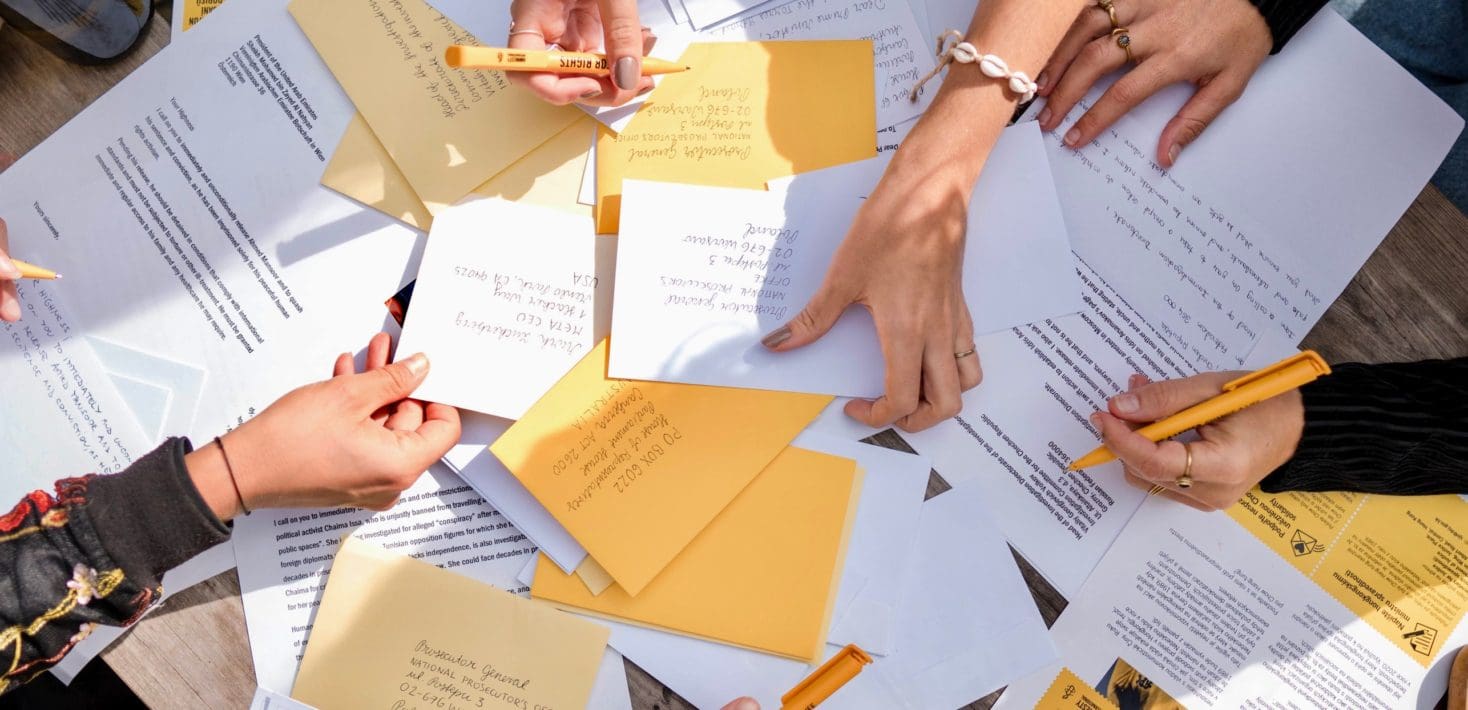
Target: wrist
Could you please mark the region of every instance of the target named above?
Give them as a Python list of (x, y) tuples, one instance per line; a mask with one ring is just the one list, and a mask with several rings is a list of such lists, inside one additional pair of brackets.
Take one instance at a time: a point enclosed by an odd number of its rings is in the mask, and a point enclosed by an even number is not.
[(185, 466), (189, 476), (204, 502), (221, 521), (227, 521), (243, 513), (241, 500), (235, 489), (224, 453), (215, 441), (184, 456)]

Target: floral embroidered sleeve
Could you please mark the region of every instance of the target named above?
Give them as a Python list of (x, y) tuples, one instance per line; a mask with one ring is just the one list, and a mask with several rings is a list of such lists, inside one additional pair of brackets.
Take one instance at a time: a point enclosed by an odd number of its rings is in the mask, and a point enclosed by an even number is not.
[(204, 504), (188, 475), (183, 456), (192, 449), (186, 439), (171, 439), (119, 474), (108, 476), (89, 475), (57, 481), (53, 492), (33, 491), (0, 518), (0, 672), (0, 694), (24, 683), (52, 667), (98, 624), (127, 626), (135, 621), (162, 596), (161, 574), (228, 537), (229, 530)]

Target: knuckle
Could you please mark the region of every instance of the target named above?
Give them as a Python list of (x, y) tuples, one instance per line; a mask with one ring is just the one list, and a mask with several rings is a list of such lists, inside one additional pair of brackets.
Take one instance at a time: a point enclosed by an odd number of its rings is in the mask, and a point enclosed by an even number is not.
[(1112, 47), (1100, 40), (1094, 40), (1086, 44), (1082, 49), (1078, 58), (1083, 63), (1100, 65), (1103, 64), (1109, 51)]
[(1142, 88), (1135, 79), (1129, 79), (1134, 75), (1130, 74), (1117, 82), (1108, 90), (1114, 103), (1124, 106), (1130, 106), (1139, 102), (1144, 97)]
[(626, 49), (630, 47), (640, 48), (642, 44), (642, 34), (640, 24), (634, 19), (630, 17), (619, 17), (607, 18), (603, 17), (606, 34), (606, 39), (610, 47), (614, 46)]

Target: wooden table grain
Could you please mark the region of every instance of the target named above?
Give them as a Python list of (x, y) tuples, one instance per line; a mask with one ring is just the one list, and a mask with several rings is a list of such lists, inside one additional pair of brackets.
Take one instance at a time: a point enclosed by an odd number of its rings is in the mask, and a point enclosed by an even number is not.
[[(1434, 188), (1427, 187), (1304, 343), (1332, 361), (1378, 362), (1468, 355), (1468, 284), (1468, 219)], [(237, 578), (232, 570), (174, 596), (164, 608), (150, 615), (102, 656), (143, 701), (153, 708), (246, 708), (255, 686)], [(168, 23), (156, 17), (138, 50), (118, 64), (100, 68), (72, 66), (48, 54), (9, 28), (0, 29), (0, 168), (7, 156), (22, 156), (169, 41)], [(672, 710), (692, 707), (630, 661), (626, 666), (634, 707), (640, 710)], [(1051, 624), (1067, 604), (1019, 555), (1015, 556), (1047, 624)], [(906, 449), (902, 440), (890, 431), (874, 437), (877, 443)], [(929, 489), (930, 497), (947, 488), (936, 471)], [(970, 708), (988, 708), (999, 693), (971, 704)]]

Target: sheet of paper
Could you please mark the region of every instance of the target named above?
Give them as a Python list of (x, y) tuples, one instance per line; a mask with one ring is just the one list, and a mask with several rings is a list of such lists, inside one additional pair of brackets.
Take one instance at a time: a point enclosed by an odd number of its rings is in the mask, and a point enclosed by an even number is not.
[(596, 183), (598, 233), (616, 233), (623, 178), (760, 189), (771, 179), (873, 157), (874, 153), (875, 112), (872, 94), (872, 42), (863, 40), (840, 41), (734, 42), (692, 44), (681, 60), (694, 69), (668, 76), (658, 91), (658, 100), (637, 113), (637, 119), (617, 136), (603, 129), (599, 140)]
[[(928, 431), (903, 438), (934, 459), (937, 471), (950, 481), (970, 481), (986, 489), (991, 513), (1013, 543), (1067, 598), (1074, 595), (1138, 505), (1141, 494), (1124, 483), (1116, 463), (1078, 475), (1063, 473), (1065, 464), (1097, 443), (1086, 418), (1137, 371), (1154, 379), (1186, 375), (1203, 368), (1235, 367), (1262, 343), (1293, 346), (1345, 285), (1425, 183), (1462, 123), (1436, 99), (1331, 12), (1324, 12), (1252, 81), (1248, 93), (1180, 157), (1179, 169), (1160, 175), (1149, 162), (1160, 131), (1181, 102), (1171, 91), (1120, 121), (1099, 143), (1076, 152), (1051, 147), (1052, 165), (1083, 276), (1086, 307), (1079, 315), (979, 340), (987, 378), (983, 386), (965, 395), (963, 414)], [(1281, 115), (1292, 115), (1289, 130), (1263, 130)], [(1319, 77), (1307, 92), (1298, 85), (1297, 76)], [(1362, 77), (1371, 77), (1372, 95), (1358, 91)], [(1224, 195), (1247, 210), (1218, 207)], [(1391, 111), (1376, 104), (1386, 95), (1394, 98)], [(1349, 123), (1326, 117), (1352, 115)], [(1388, 162), (1403, 170), (1381, 171)]]
[[(293, 387), (320, 379), (337, 353), (358, 348), (382, 326), (381, 297), (397, 289), (418, 245), (411, 233), (318, 187), (323, 151), (344, 130), (353, 109), (278, 0), (222, 5), (214, 14), (227, 19), (199, 25), (165, 49), (0, 176), (0, 213), (8, 220), (13, 252), (67, 274), (66, 281), (32, 288), (25, 300), (48, 314), (26, 316), (43, 349), (56, 343), (39, 337), (41, 321), (66, 323), (70, 332), (155, 354), (207, 373), (192, 426), (167, 432), (204, 442), (236, 425)], [(7, 423), (23, 417), (45, 428), (24, 447), (5, 446), (0, 458), (4, 470), (43, 476), (46, 487), (59, 476), (102, 469), (64, 437), (71, 424), (40, 425), (39, 410), (10, 395), (0, 406)], [(0, 372), (30, 372), (7, 334)], [(71, 376), (77, 387), (97, 391), (100, 374), (78, 367)], [(116, 419), (121, 413), (98, 397), (94, 422)], [(226, 555), (197, 573), (205, 579), (230, 566)], [(43, 452), (44, 461), (17, 464), (14, 456)], [(156, 442), (144, 441), (131, 455), (142, 454)], [(5, 485), (22, 485), (18, 476), (6, 476)], [(199, 66), (222, 68), (200, 74)]]
[(565, 575), (543, 557), (535, 573), (531, 596), (563, 607), (812, 662), (821, 656), (835, 604), (845, 551), (860, 495), (862, 474), (852, 460), (790, 447), (777, 456), (654, 580), (634, 597), (617, 585), (593, 595), (576, 575)]
[(593, 596), (600, 595), (615, 584), (615, 580), (595, 560), (588, 557), (575, 569), (575, 575), (579, 580)]
[(688, 17), (688, 21), (696, 28), (703, 29), (719, 23), (760, 6), (783, 4), (782, 0), (672, 0), (672, 2), (679, 4)]
[[(908, 2), (873, 2), (869, 0), (800, 0), (781, 2), (777, 1), (761, 6), (761, 10), (697, 33), (700, 41), (759, 41), (867, 39), (872, 40), (877, 126), (891, 126), (919, 116), (930, 104), (936, 85), (926, 86), (915, 103), (909, 99), (911, 88), (934, 67), (933, 41), (924, 37)], [(843, 101), (842, 107), (854, 105)]]
[(249, 710), (316, 710), (318, 709), (282, 694), (274, 692), (264, 688), (258, 687), (252, 701)]
[[(1237, 506), (1224, 514), (1202, 514), (1164, 499), (1154, 499), (1142, 508), (1052, 629), (1064, 664), (1095, 688), (1122, 663), (1188, 708), (1287, 707), (1433, 707), (1443, 692), (1452, 649), (1468, 638), (1461, 617), (1468, 596), (1462, 586), (1464, 540), (1448, 530), (1464, 517), (1464, 500), (1454, 496), (1390, 498), (1334, 494), (1290, 494), (1278, 497), (1255, 493), (1253, 511)], [(1042, 675), (1011, 686), (1000, 701), (1003, 707), (1031, 707), (1048, 682)], [(1321, 534), (1322, 550), (1308, 544), (1299, 555), (1292, 539), (1300, 531)], [(1239, 524), (1241, 518), (1257, 531), (1266, 518), (1271, 524), (1265, 541)], [(1445, 605), (1431, 610), (1413, 603), (1430, 598)], [(1450, 610), (1455, 618), (1445, 623), (1436, 613)], [(1400, 623), (1380, 624), (1388, 616)], [(1359, 614), (1369, 604), (1368, 619)]]
[[(621, 274), (614, 303), (615, 332), (609, 374), (618, 377), (871, 397), (884, 392), (884, 362), (870, 313), (853, 306), (819, 342), (788, 353), (771, 353), (759, 343), (761, 337), (793, 318), (817, 290), (864, 197), (880, 178), (886, 163), (880, 158), (771, 182), (771, 192), (700, 187), (628, 180), (624, 186), (623, 225), (638, 238), (625, 241), (617, 257)], [(1076, 312), (1081, 306), (1080, 286), (1046, 162), (1040, 133), (1031, 125), (1010, 128), (996, 146), (971, 200), (962, 285), (979, 334)]]
[[(956, 30), (967, 35), (977, 4), (968, 0), (912, 0), (914, 14), (921, 15), (919, 19), (922, 24), (925, 46), (935, 47), (937, 39), (949, 30)], [(1014, 67), (1025, 72), (1032, 77), (1037, 76), (1043, 67)]]
[(431, 225), (432, 215), (360, 113), (356, 113), (352, 118), (331, 157), (321, 178), (321, 184), (419, 230), (427, 231)]
[(608, 346), (604, 340), (491, 446), (492, 451), (631, 596), (636, 595), (798, 434), (829, 401), (826, 397), (608, 379), (604, 374)]
[[(1053, 662), (1056, 652), (1027, 588), (1002, 537), (984, 515), (978, 490), (959, 486), (924, 503), (913, 559), (898, 614), (896, 652), (877, 660), (821, 706), (835, 710), (860, 708), (920, 710), (961, 707)], [(729, 646), (612, 622), (612, 644), (628, 658), (697, 707), (720, 707), (731, 698), (750, 695), (766, 707), (779, 707), (779, 698), (813, 669), (806, 664)], [(825, 649), (826, 657), (840, 649), (832, 644)]]
[(502, 72), (449, 69), (441, 55), (452, 44), (477, 44), (472, 36), (421, 0), (400, 0), (388, 10), (346, 0), (293, 0), (289, 10), (431, 214), (435, 215), (571, 124), (580, 115), (574, 108), (550, 106), (530, 93), (512, 88)]
[(578, 192), (577, 203), (594, 207), (596, 203), (596, 154), (597, 134), (593, 132), (580, 186)]
[(575, 571), (587, 557), (585, 550), (488, 448), (513, 422), (500, 418), (466, 411), (462, 415), (462, 432), (460, 441), (443, 459), (444, 463), (458, 474), (565, 572)]
[(384, 704), (390, 699), (405, 706), (455, 700), (467, 707), (583, 707), (588, 703), (608, 638), (607, 629), (520, 598), (483, 583), (354, 538), (347, 538), (338, 549), (292, 697), (320, 706), (355, 707)]
[(878, 446), (852, 441), (807, 429), (791, 445), (853, 460), (864, 473), (860, 500), (845, 557), (828, 642), (833, 645), (856, 644), (869, 653), (887, 656), (895, 651), (897, 612), (900, 607), (903, 581), (907, 579), (931, 466), (928, 458)]
[[(96, 337), (89, 337), (88, 341), (105, 371), (117, 382), (124, 378), (153, 386), (168, 393), (167, 407), (153, 413), (159, 422), (158, 431), (150, 437), (156, 440), (172, 432), (190, 431), (194, 420), (208, 373), (201, 368), (156, 354)], [(141, 420), (144, 415), (136, 404), (124, 395), (135, 415)]]
[(596, 236), (591, 218), (493, 198), (469, 200), (437, 216), (398, 347), (400, 353), (426, 352), (433, 366), (414, 397), (516, 420), (599, 341), (597, 322), (609, 323), (611, 287), (614, 276), (615, 241)]
[[(1131, 279), (1116, 288), (1177, 344), (1189, 340), (1199, 349), (1192, 357), (1204, 369), (1236, 368), (1264, 331), (1278, 329), (1296, 343), (1311, 328), (1422, 189), (1463, 127), (1462, 119), (1332, 11), (1320, 12), (1279, 55), (1266, 61), (1242, 100), (1228, 109), (1180, 159), (1175, 170), (1163, 172), (1153, 163), (1159, 134), (1192, 90), (1178, 85), (1141, 105), (1093, 144), (1075, 152), (1058, 144), (1078, 108), (1049, 140), (1053, 169), (1077, 252), (1105, 274), (1124, 267), (1176, 274), (1170, 279)], [(1090, 106), (1110, 82), (1102, 82), (1080, 105)], [(1279, 126), (1280, 111), (1292, 117), (1288, 126)], [(1313, 77), (1308, 86), (1300, 86), (1299, 76)]]
[(258, 685), (282, 693), (289, 693), (314, 622), (336, 549), (344, 535), (410, 555), (514, 593), (524, 592), (514, 577), (526, 560), (534, 556), (535, 547), (470, 488), (452, 474), (436, 466), (406, 491), (395, 508), (382, 512), (348, 509), (326, 510), (259, 510), (236, 521), (233, 538), (252, 654)]

